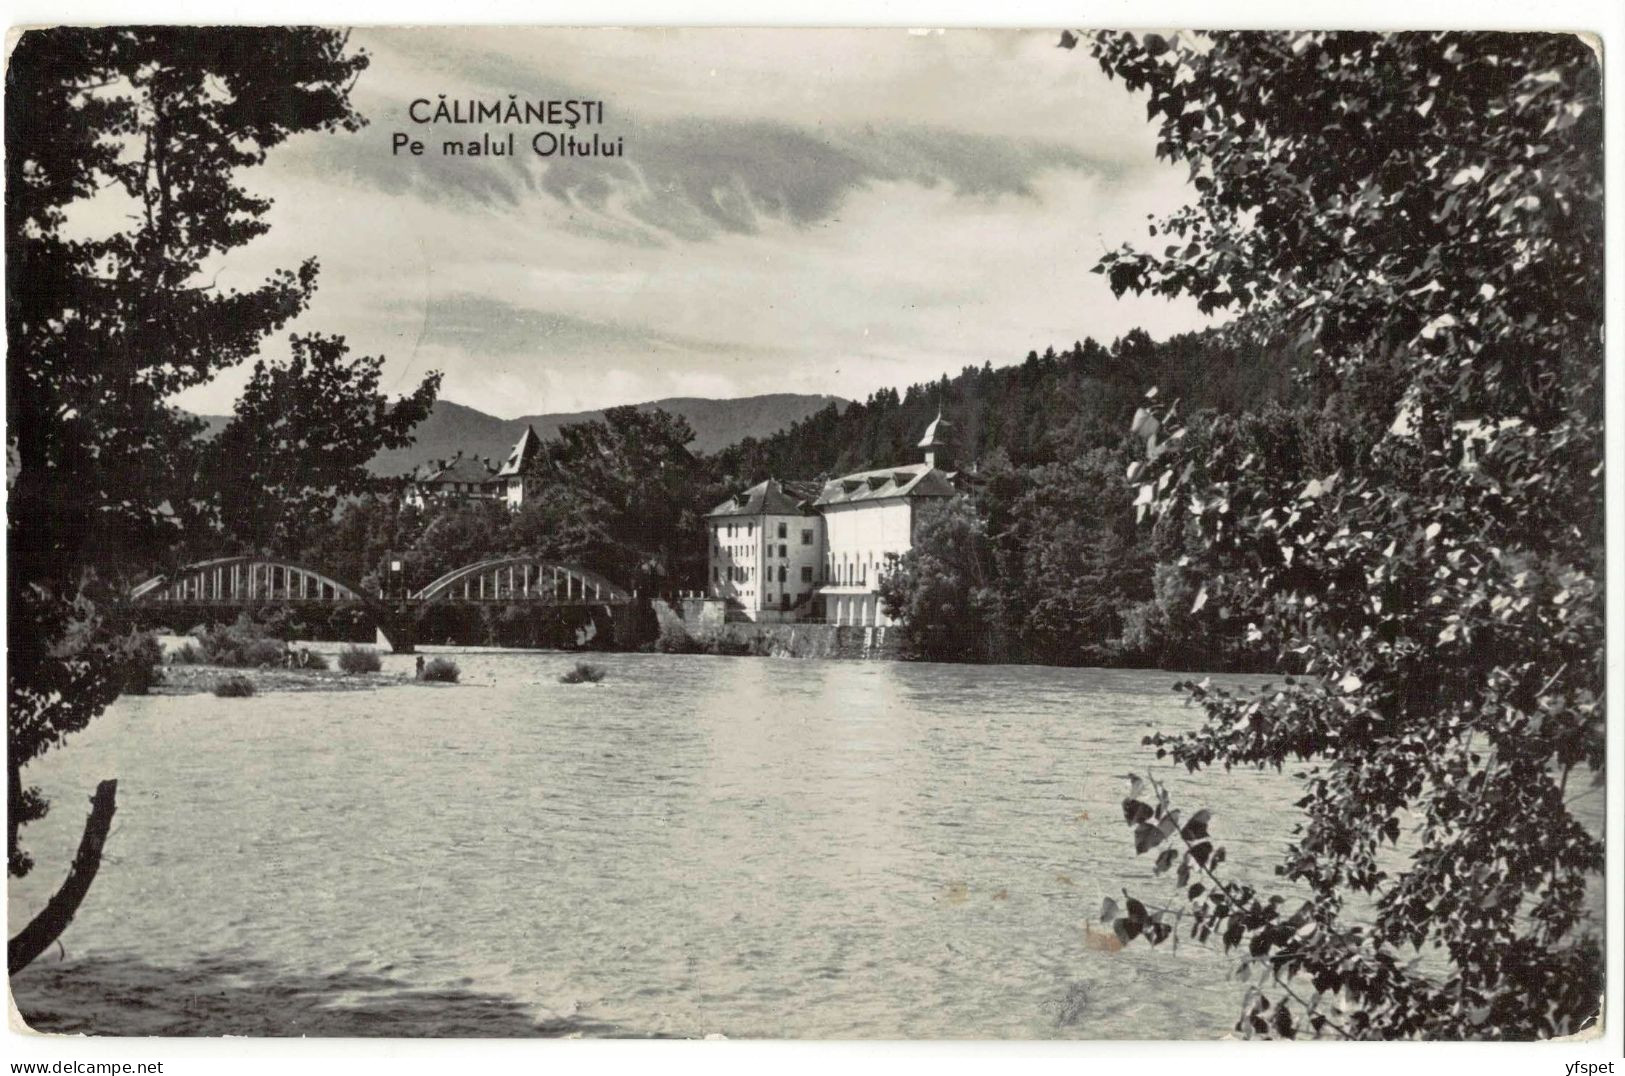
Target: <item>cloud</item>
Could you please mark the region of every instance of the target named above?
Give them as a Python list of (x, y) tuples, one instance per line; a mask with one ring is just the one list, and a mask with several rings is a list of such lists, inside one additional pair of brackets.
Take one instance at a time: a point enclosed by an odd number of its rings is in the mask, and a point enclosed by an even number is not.
[[(704, 241), (721, 233), (754, 234), (769, 219), (807, 227), (836, 217), (849, 194), (883, 182), (907, 182), (929, 189), (941, 186), (964, 198), (1035, 197), (1035, 181), (1052, 170), (1102, 174), (1111, 166), (1063, 144), (914, 127), (878, 125), (835, 131), (802, 128), (771, 120), (742, 121), (693, 118), (651, 127), (627, 125), (609, 132), (625, 141), (626, 158), (537, 159), (521, 133), (516, 157), (465, 158), (441, 156), (435, 139), (421, 158), (392, 155), (387, 142), (393, 131), (374, 128), (353, 139), (311, 140), (303, 146), (300, 161), (310, 174), (463, 209), (505, 212), (541, 195), (552, 199), (573, 228), (616, 242)], [(474, 127), (437, 131), (464, 139), (478, 137)]]
[[(591, 366), (606, 357), (621, 359), (630, 354), (657, 354), (667, 363), (682, 352), (718, 357), (741, 350), (739, 345), (725, 341), (700, 339), (607, 319), (597, 319), (556, 311), (530, 308), (492, 296), (457, 292), (429, 297), (422, 302), (400, 299), (384, 303), (384, 310), (414, 320), (421, 318), (417, 346), (490, 356), (522, 356), (559, 363)], [(764, 348), (751, 348), (758, 355)]]
[[(507, 212), (540, 193), (557, 202), (566, 228), (618, 242), (702, 241), (723, 233), (753, 234), (769, 219), (807, 226), (833, 219), (850, 194), (879, 182), (908, 182), (930, 189), (941, 185), (963, 197), (1034, 197), (1034, 181), (1049, 171), (1070, 170), (1117, 178), (1126, 170), (1121, 158), (1086, 141), (1071, 144), (1030, 131), (1028, 122), (1010, 122), (1008, 132), (948, 127), (963, 110), (891, 112), (885, 95), (864, 96), (865, 109), (854, 109), (846, 79), (833, 82), (847, 92), (810, 94), (819, 104), (751, 110), (749, 93), (684, 94), (693, 111), (673, 116), (656, 96), (633, 95), (621, 80), (597, 86), (553, 75), (553, 62), (582, 52), (567, 45), (589, 41), (600, 67), (569, 66), (578, 81), (603, 70), (667, 70), (655, 86), (664, 91), (699, 79), (689, 54), (736, 42), (735, 59), (755, 60), (804, 39), (802, 33), (725, 31), (680, 34), (559, 31), (494, 36), (478, 31), (449, 35), (377, 30), (368, 41), (374, 59), (354, 98), (372, 124), (354, 139), (307, 139), (298, 144), (297, 164), (316, 174), (468, 210)], [(525, 99), (605, 99), (608, 122), (598, 133), (623, 140), (624, 158), (538, 158), (529, 148), (530, 127), (412, 124), (409, 103), (418, 98), (501, 100), (511, 92)], [(952, 66), (940, 57), (911, 76), (937, 88), (897, 87), (896, 94), (911, 100), (958, 99)], [(499, 138), (515, 130), (517, 155), (476, 159), (441, 154), (446, 140), (477, 138), (483, 130)], [(910, 40), (886, 31), (810, 37), (863, 54), (883, 43)], [(399, 131), (427, 143), (422, 157), (395, 153), (391, 139)], [(953, 42), (1003, 42), (996, 58), (1025, 37), (956, 35)], [(786, 59), (776, 83), (795, 83), (806, 74)], [(639, 69), (615, 64), (617, 52), (637, 56)], [(516, 54), (507, 36), (524, 41), (528, 53)]]
[[(1146, 328), (1156, 338), (1210, 324), (1189, 301), (1113, 295), (1091, 268), (1102, 251), (1144, 238), (1146, 215), (1168, 213), (1188, 197), (1183, 170), (1158, 161), (1142, 103), (1042, 33), (960, 32), (918, 37), (892, 32), (436, 30), (355, 31), (375, 57), (353, 96), (372, 124), (355, 135), (301, 135), (242, 177), (247, 187), (274, 200), (269, 233), (208, 269), (220, 287), (253, 287), (272, 269), (318, 255), (324, 272), (309, 310), (285, 330), (346, 333), (356, 354), (386, 354), (386, 388), (404, 392), (428, 368), (445, 371), (445, 397), (503, 415), (601, 407), (674, 395), (730, 396), (792, 391), (860, 396), (985, 363), (1017, 363), (1029, 349)], [(627, 158), (542, 161), (531, 155), (482, 159), (391, 156), (392, 132), (424, 133), (404, 112), (414, 97), (501, 97), (604, 99), (612, 133), (626, 138)], [(227, 375), (181, 402), (205, 413), (228, 408), (241, 376)]]

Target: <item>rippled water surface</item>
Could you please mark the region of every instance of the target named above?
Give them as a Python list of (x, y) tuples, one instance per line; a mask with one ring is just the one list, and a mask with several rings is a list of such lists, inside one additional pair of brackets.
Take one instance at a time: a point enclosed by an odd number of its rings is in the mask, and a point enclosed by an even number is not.
[[(1223, 958), (1195, 946), (1110, 952), (1088, 947), (1084, 926), (1123, 885), (1158, 893), (1121, 820), (1122, 775), (1155, 762), (1139, 740), (1151, 728), (1190, 725), (1169, 673), (632, 655), (597, 656), (610, 675), (599, 685), (559, 685), (572, 655), (459, 652), (465, 682), (457, 687), (395, 686), (364, 692), (129, 698), (28, 771), (55, 801), (51, 816), (25, 832), (39, 868), (9, 891), (12, 922), (33, 915), (61, 879), (97, 779), (119, 778), (118, 812), (103, 869), (63, 944), (12, 981), (20, 1008), (41, 1028), (129, 1034), (637, 1035), (810, 1037), (1213, 1037), (1229, 1031), (1240, 999)], [(1262, 880), (1289, 825), (1290, 778), (1244, 773), (1189, 778), (1162, 765), (1181, 801), (1214, 809), (1213, 829), (1240, 873)], [(412, 657), (390, 656), (386, 668), (410, 669)]]

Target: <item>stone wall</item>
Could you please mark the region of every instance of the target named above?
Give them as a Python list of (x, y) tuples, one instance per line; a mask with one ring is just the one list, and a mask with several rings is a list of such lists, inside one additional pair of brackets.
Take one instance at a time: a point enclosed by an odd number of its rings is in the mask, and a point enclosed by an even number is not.
[(669, 605), (658, 601), (653, 604), (663, 635), (684, 634), (696, 644), (696, 648), (712, 652), (744, 654), (777, 657), (866, 660), (894, 660), (899, 657), (901, 634), (896, 628), (797, 623), (707, 622), (691, 623)]
[(899, 655), (900, 634), (895, 628), (844, 626), (825, 624), (759, 624), (734, 622), (724, 625), (718, 634), (749, 647), (751, 652), (774, 657), (878, 660), (895, 660)]

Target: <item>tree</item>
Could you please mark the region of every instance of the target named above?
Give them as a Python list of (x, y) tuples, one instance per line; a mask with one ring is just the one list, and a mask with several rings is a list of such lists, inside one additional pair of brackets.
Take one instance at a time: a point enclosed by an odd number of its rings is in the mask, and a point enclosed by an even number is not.
[[(6, 133), (7, 430), (12, 469), (8, 519), (8, 870), (23, 875), (32, 864), (18, 841), (18, 828), (43, 814), (48, 804), (22, 781), (22, 768), (100, 713), (120, 689), (120, 576), (157, 560), (207, 521), (212, 509), (200, 486), (201, 424), (167, 406), (170, 396), (254, 355), (264, 337), (304, 310), (316, 279), (315, 261), (275, 272), (257, 289), (220, 292), (204, 273), (206, 263), (264, 233), (268, 202), (237, 185), (237, 176), (297, 132), (356, 130), (363, 121), (351, 108), (347, 91), (368, 63), (365, 54), (346, 52), (345, 35), (322, 29), (192, 28), (55, 28), (22, 33), (7, 68)], [(129, 221), (128, 226), (86, 230), (85, 221)]]
[(985, 523), (966, 498), (952, 498), (940, 504), (919, 507), (912, 548), (888, 563), (879, 579), (879, 596), (887, 615), (901, 622), (905, 648), (912, 656), (935, 661), (987, 661), (1003, 657), (1002, 633), (998, 630), (997, 599), (991, 587), (992, 554)]
[[(1098, 664), (1107, 658), (1106, 644), (1120, 633), (1120, 610), (1148, 595), (1151, 564), (1150, 549), (1135, 541), (1133, 512), (1122, 502), (1119, 454), (1096, 449), (1082, 454), (1069, 463), (1037, 466), (1022, 475), (1020, 496), (1007, 508), (1008, 522), (998, 530), (999, 568), (995, 578), (1006, 597), (1010, 630), (1020, 634), (1025, 659), (1060, 664)], [(995, 496), (999, 483), (990, 483), (985, 490), (988, 500)]]
[(258, 362), (230, 421), (206, 452), (207, 487), (218, 503), (224, 535), (251, 550), (292, 553), (314, 529), (331, 520), (341, 498), (359, 496), (373, 485), (366, 465), (380, 449), (409, 446), (414, 428), (432, 408), (441, 376), (431, 373), (411, 395), (392, 403), (378, 390), (383, 357), (348, 358), (344, 338), (313, 335), (291, 337), (291, 358), (285, 363)]
[(682, 415), (627, 406), (607, 409), (603, 420), (565, 425), (535, 461), (540, 492), (537, 508), (518, 523), (522, 533), (545, 536), (549, 551), (630, 588), (658, 591), (704, 579), (706, 540), (695, 491), (703, 481), (703, 469), (686, 447), (695, 435)]
[[(1205, 810), (1184, 816), (1159, 785), (1135, 779), (1123, 806), (1139, 852), (1158, 850), (1157, 871), (1174, 871), (1194, 936), (1244, 950), (1243, 967), (1256, 973), (1238, 1028), (1288, 1037), (1306, 1029), (1355, 1037), (1523, 1038), (1571, 1032), (1596, 1019), (1602, 983), (1601, 945), (1585, 913), (1587, 885), (1601, 876), (1604, 848), (1572, 803), (1581, 776), (1602, 780), (1603, 718), (1600, 65), (1590, 46), (1574, 36), (1518, 34), (1215, 34), (1175, 38), (1102, 32), (1088, 46), (1107, 73), (1148, 94), (1162, 156), (1189, 164), (1195, 202), (1152, 226), (1166, 245), (1112, 252), (1098, 265), (1115, 290), (1194, 295), (1206, 310), (1239, 309), (1237, 333), (1296, 334), (1312, 348), (1314, 375), (1330, 386), (1325, 456), (1260, 452), (1246, 430), (1215, 428), (1197, 451), (1175, 408), (1143, 409), (1134, 422), (1147, 458), (1130, 469), (1142, 514), (1188, 521), (1200, 537), (1202, 567), (1258, 640), (1301, 663), (1307, 675), (1251, 694), (1186, 684), (1206, 715), (1199, 731), (1147, 740), (1186, 768), (1302, 765), (1302, 813), (1277, 871), (1299, 896), (1274, 895), (1225, 875)], [(1122, 937), (1168, 938), (1173, 915), (1136, 900), (1102, 909)], [(1378, 851), (1384, 841), (1405, 851), (1400, 870)]]

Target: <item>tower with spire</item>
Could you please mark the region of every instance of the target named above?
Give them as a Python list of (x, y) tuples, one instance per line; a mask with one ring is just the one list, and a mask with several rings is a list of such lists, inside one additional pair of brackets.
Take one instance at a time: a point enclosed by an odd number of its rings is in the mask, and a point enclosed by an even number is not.
[(924, 449), (924, 461), (927, 467), (948, 470), (953, 467), (953, 453), (951, 441), (951, 424), (943, 417), (940, 406), (936, 418), (930, 423), (917, 447)]
[(517, 511), (528, 497), (536, 492), (536, 479), (529, 473), (531, 464), (542, 451), (542, 441), (532, 425), (528, 424), (493, 479), (500, 496), (505, 497), (509, 509)]

